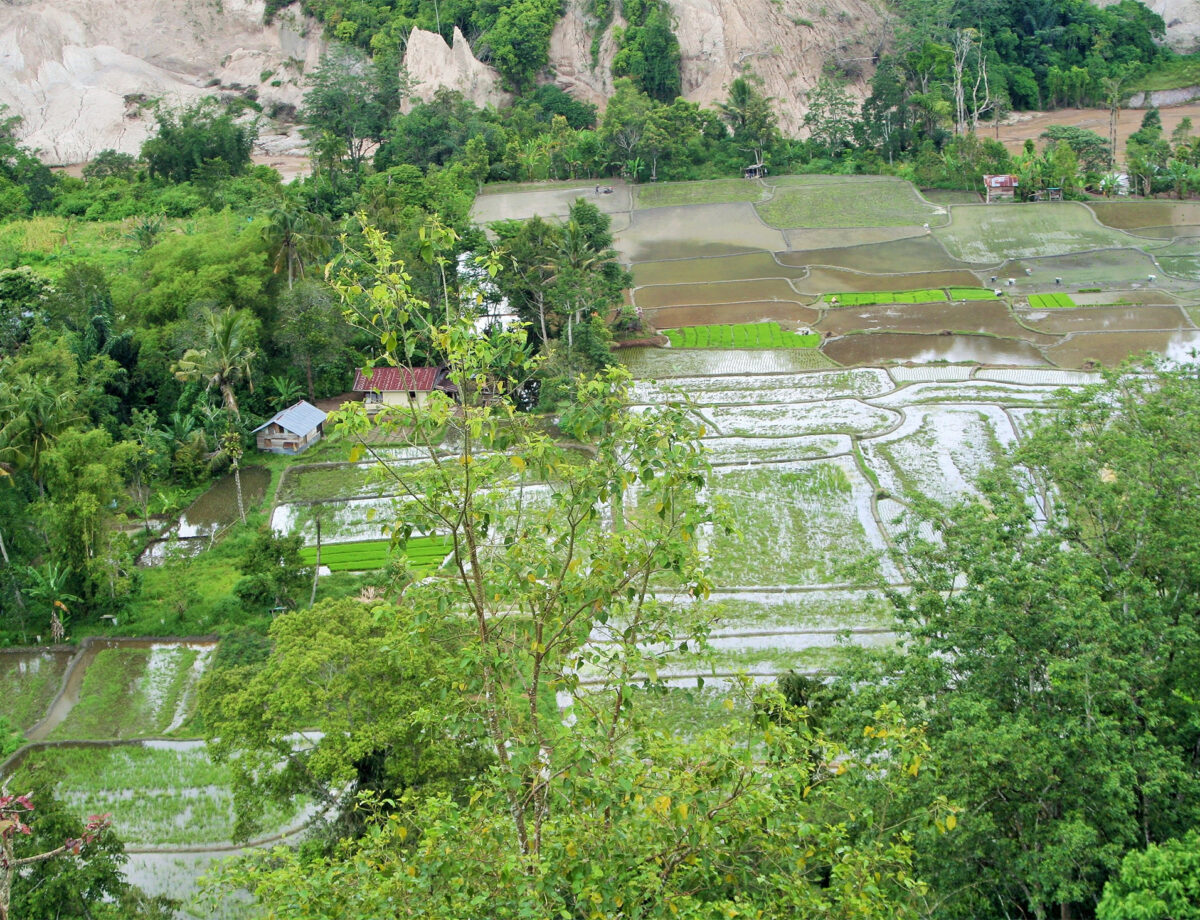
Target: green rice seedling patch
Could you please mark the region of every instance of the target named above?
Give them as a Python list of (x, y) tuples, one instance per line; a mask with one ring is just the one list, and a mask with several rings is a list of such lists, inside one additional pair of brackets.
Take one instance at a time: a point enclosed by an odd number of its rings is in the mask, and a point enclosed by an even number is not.
[(687, 182), (677, 182), (640, 186), (636, 190), (636, 208), (641, 209), (698, 204), (714, 204), (732, 202), (755, 202), (764, 197), (764, 190), (759, 184), (740, 179), (719, 179)]
[[(328, 567), (331, 572), (364, 571), (385, 567), (392, 557), (391, 544), (389, 540), (373, 540), (321, 545), (320, 564)], [(405, 555), (410, 566), (420, 572), (437, 567), (452, 549), (451, 539), (445, 535), (410, 538), (405, 550)], [(301, 558), (308, 566), (316, 562), (316, 546), (308, 546), (301, 549)]]
[(951, 301), (992, 300), (997, 299), (993, 289), (966, 287), (953, 287), (948, 289), (948, 294)]
[(1065, 308), (1073, 308), (1077, 306), (1073, 299), (1068, 295), (1064, 293), (1049, 293), (1047, 294), (1034, 294), (1029, 296), (1029, 307), (1036, 309)]
[[(781, 468), (719, 471), (712, 478), (713, 491), (728, 507), (733, 533), (720, 532), (713, 536), (709, 549), (714, 578), (718, 584), (763, 585), (825, 584), (847, 580), (849, 568), (865, 563), (872, 550), (858, 514), (856, 488), (843, 466), (834, 460)], [(865, 483), (857, 488), (865, 495)]]
[(816, 348), (820, 343), (820, 336), (814, 333), (802, 334), (783, 329), (775, 321), (762, 323), (691, 326), (678, 330), (664, 330), (673, 347), (692, 348), (774, 349)]
[(348, 464), (315, 467), (297, 466), (288, 471), (277, 494), (277, 501), (281, 503), (300, 501), (315, 501), (353, 498), (373, 494), (381, 494), (384, 490), (377, 481), (378, 475), (368, 465)]
[(920, 289), (919, 290), (895, 292), (887, 291), (865, 292), (846, 292), (825, 294), (824, 299), (828, 304), (840, 306), (867, 306), (897, 304), (910, 304), (944, 302), (948, 298), (944, 289)]
[(894, 613), (889, 603), (881, 595), (866, 591), (829, 589), (781, 594), (739, 592), (716, 596), (710, 603), (714, 605), (717, 618), (716, 635), (732, 629), (747, 632), (781, 630), (823, 630), (849, 628), (885, 628), (894, 626)]
[(98, 740), (136, 738), (168, 734), (182, 728), (190, 712), (194, 689), (211, 652), (211, 647), (193, 646), (171, 643), (155, 643), (143, 648), (116, 647), (100, 650), (84, 672), (78, 701), (49, 737), (55, 740)]
[(59, 688), (70, 657), (69, 653), (33, 652), (6, 652), (0, 655), (0, 716), (18, 728), (26, 730), (42, 718)]
[[(213, 763), (202, 745), (181, 749), (132, 745), (45, 748), (31, 753), (18, 770), (13, 780), (19, 787), (22, 777), (34, 771), (57, 780), (55, 795), (81, 814), (111, 813), (115, 830), (130, 845), (192, 845), (224, 843), (232, 838), (234, 819), (230, 769)], [(268, 804), (263, 826), (278, 830), (300, 823), (307, 803), (302, 803), (295, 809), (283, 810)]]
[(755, 205), (762, 220), (771, 226), (783, 229), (811, 227), (816, 228), (836, 228), (917, 225), (939, 219), (944, 210), (923, 201), (910, 184), (897, 182), (872, 183), (869, 194), (857, 194), (852, 182), (829, 187), (780, 187), (772, 199)]

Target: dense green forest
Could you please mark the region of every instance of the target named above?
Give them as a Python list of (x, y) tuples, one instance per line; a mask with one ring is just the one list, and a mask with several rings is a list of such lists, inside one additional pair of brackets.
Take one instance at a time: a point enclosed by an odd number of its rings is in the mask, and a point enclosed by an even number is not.
[[(734, 682), (725, 723), (682, 737), (653, 705), (666, 691), (654, 673), (654, 643), (705, 642), (709, 626), (655, 600), (649, 586), (665, 582), (700, 600), (710, 591), (696, 536), (724, 525), (704, 489), (708, 471), (694, 417), (681, 408), (630, 414), (611, 345), (648, 333), (623, 296), (632, 281), (614, 251), (610, 219), (587, 198), (593, 182), (618, 176), (632, 183), (734, 176), (758, 160), (777, 172), (898, 175), (925, 187), (978, 189), (982, 173), (1016, 172), (1025, 195), (1053, 186), (1072, 198), (1113, 193), (1125, 171), (1137, 195), (1200, 194), (1200, 142), (1187, 123), (1168, 137), (1151, 109), (1118, 163), (1106, 137), (1062, 126), (1014, 156), (985, 134), (1007, 109), (1108, 103), (1172, 54), (1157, 44), (1163, 21), (1133, 0), (1102, 8), (1077, 0), (901, 4), (896, 42), (880, 57), (865, 104), (850, 103), (845, 72), (832, 67), (810, 96), (805, 139), (786, 137), (752, 74), (732, 82), (727, 100), (711, 110), (680, 99), (679, 46), (662, 0), (623, 1), (614, 93), (603, 114), (539, 80), (560, 6), (543, 0), (438, 3), (307, 0), (338, 42), (312, 75), (299, 117), (311, 145), (312, 174), (290, 184), (252, 160), (256, 102), (158, 109), (156, 133), (136, 156), (105, 150), (77, 178), (49, 169), (19, 143), (15, 119), (0, 121), (0, 644), (23, 645), (95, 634), (220, 634), (224, 639), (201, 699), (199, 722), (217, 754), (236, 765), (239, 832), (251, 833), (267, 802), (353, 791), (361, 801), (302, 848), (240, 864), (213, 883), (254, 893), (262, 916), (1032, 918), (1152, 920), (1195, 916), (1200, 723), (1197, 714), (1200, 386), (1195, 366), (1116, 374), (1077, 395), (989, 474), (978, 497), (954, 507), (915, 507), (914, 540), (895, 549), (913, 590), (892, 595), (904, 652), (862, 652), (843, 679), (824, 686), (793, 674), (766, 688)], [(389, 442), (432, 449), (431, 463), (405, 484), (418, 499), (397, 538), (446, 530), (455, 537), (458, 576), (422, 581), (401, 562), (377, 577), (335, 574), (315, 583), (297, 538), (279, 538), (251, 511), (198, 561), (135, 566), (156, 522), (173, 518), (218, 477), (250, 467), (254, 429), (281, 407), (346, 393), (357, 367), (386, 363), (446, 365), (464, 403), (436, 402), (426, 419), (396, 418)], [(159, 916), (169, 909), (123, 884), (113, 839), (73, 871), (49, 860), (18, 882), (14, 905), (36, 916)], [(446, 91), (409, 105), (398, 55), (413, 27), (463, 34), (521, 96), (500, 112)], [(490, 240), (469, 215), (486, 184), (587, 179), (564, 221), (498, 222)], [(551, 513), (513, 514), (495, 484), (549, 483)], [(359, 460), (353, 441), (374, 445), (366, 419), (351, 413), (317, 459)], [(45, 794), (30, 847), (84, 833)], [(504, 297), (526, 329), (479, 333), (474, 322)], [(302, 756), (289, 747), (295, 720), (318, 712), (325, 738)], [(457, 464), (437, 463), (448, 428), (458, 428)], [(591, 4), (599, 30), (612, 19), (611, 1)], [(595, 629), (614, 635), (603, 652), (585, 643)], [(14, 748), (16, 731), (0, 720), (0, 750)], [(558, 693), (572, 696), (570, 726), (558, 712)], [(275, 488), (284, 458), (263, 459)], [(585, 692), (571, 674), (599, 674)]]

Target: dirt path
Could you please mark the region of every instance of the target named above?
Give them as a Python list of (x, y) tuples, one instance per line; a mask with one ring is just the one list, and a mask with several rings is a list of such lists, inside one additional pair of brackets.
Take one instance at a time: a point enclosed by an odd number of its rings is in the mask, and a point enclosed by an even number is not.
[[(1009, 123), (999, 125), (998, 133), (995, 129), (980, 130), (981, 136), (997, 138), (1012, 152), (1020, 152), (1026, 139), (1032, 139), (1041, 147), (1040, 135), (1051, 125), (1064, 125), (1091, 130), (1107, 140), (1109, 129), (1109, 114), (1107, 109), (1063, 109), (1050, 112), (1021, 112), (1010, 116)], [(1200, 131), (1200, 102), (1160, 110), (1164, 131), (1168, 136), (1184, 117), (1190, 117)], [(1124, 109), (1119, 112), (1117, 153), (1118, 159), (1123, 159), (1126, 138), (1140, 127), (1145, 110)]]

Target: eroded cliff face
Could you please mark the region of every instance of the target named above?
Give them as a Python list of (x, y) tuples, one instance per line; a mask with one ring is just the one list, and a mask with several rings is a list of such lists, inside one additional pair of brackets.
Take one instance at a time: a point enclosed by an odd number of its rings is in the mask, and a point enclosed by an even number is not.
[[(890, 29), (890, 18), (884, 6), (871, 0), (838, 0), (825, 6), (798, 0), (668, 0), (676, 21), (675, 31), (680, 44), (683, 93), (688, 100), (707, 106), (727, 99), (730, 84), (739, 77), (757, 77), (759, 90), (773, 99), (784, 131), (798, 133), (807, 107), (806, 96), (826, 69), (848, 79), (851, 93), (862, 97)], [(604, 33), (594, 65), (591, 55), (593, 27), (583, 10), (582, 0), (572, 0), (551, 38), (551, 78), (569, 92), (601, 106), (612, 91), (611, 65), (615, 50), (612, 29), (625, 24), (615, 20)]]
[(175, 105), (206, 96), (254, 89), (265, 110), (277, 104), (298, 105), (303, 95), (303, 72), (316, 66), (324, 46), (317, 23), (305, 20), (296, 7), (282, 10), (270, 26), (263, 25), (263, 0), (119, 0), (20, 0), (0, 6), (0, 102), (24, 119), (19, 132), (23, 141), (51, 164), (83, 162), (106, 147), (135, 154), (155, 128), (150, 105), (156, 98)]
[(412, 82), (411, 89), (414, 97), (428, 101), (440, 86), (456, 90), (480, 107), (501, 105), (512, 99), (511, 95), (503, 91), (501, 78), (495, 70), (476, 59), (466, 39), (456, 26), (449, 46), (438, 33), (415, 29), (410, 34), (404, 58), (405, 67)]

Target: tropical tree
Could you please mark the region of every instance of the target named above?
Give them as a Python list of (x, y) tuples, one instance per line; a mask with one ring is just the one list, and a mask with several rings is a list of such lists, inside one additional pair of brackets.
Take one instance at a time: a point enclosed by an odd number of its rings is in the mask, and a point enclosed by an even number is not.
[(289, 291), (293, 286), (295, 279), (304, 275), (305, 264), (328, 255), (331, 249), (332, 230), (329, 217), (305, 210), (295, 203), (290, 201), (281, 203), (266, 213), (267, 224), (262, 228), (263, 239), (268, 245), (272, 260), (272, 269), (277, 274), (286, 273)]
[(248, 313), (227, 308), (219, 312), (205, 307), (200, 318), (200, 325), (205, 347), (188, 349), (172, 369), (177, 379), (184, 382), (197, 381), (203, 383), (206, 390), (216, 388), (221, 394), (225, 408), (234, 416), (240, 417), (234, 386), (245, 378), (253, 393), (251, 364), (257, 354), (253, 346), (254, 330)]
[(315, 380), (317, 372), (326, 369), (342, 378), (349, 363), (348, 346), (355, 330), (344, 319), (340, 305), (327, 286), (313, 282), (304, 282), (281, 297), (278, 303), (279, 312), (275, 335), (276, 342), (303, 371), (309, 401), (317, 399)]
[(86, 416), (79, 408), (77, 391), (59, 388), (56, 381), (47, 377), (21, 372), (11, 377), (0, 372), (0, 461), (28, 471), (39, 487), (43, 489), (42, 457), (62, 433), (83, 421)]

